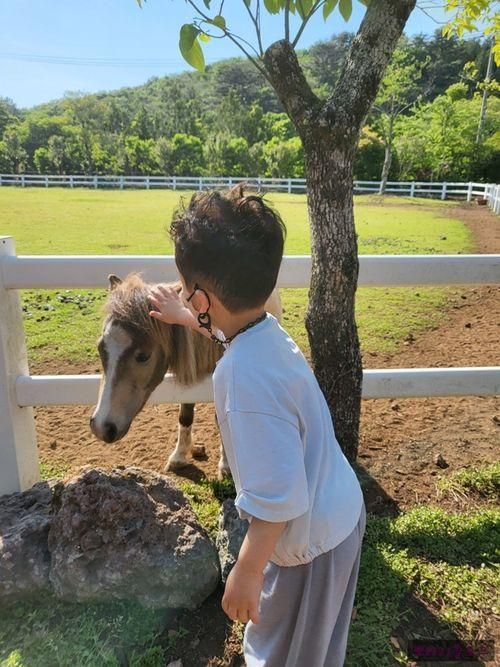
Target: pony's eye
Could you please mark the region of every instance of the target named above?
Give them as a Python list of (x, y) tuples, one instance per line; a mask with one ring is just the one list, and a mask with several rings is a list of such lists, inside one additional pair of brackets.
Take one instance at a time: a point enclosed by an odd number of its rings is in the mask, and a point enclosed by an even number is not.
[(149, 361), (151, 355), (149, 355), (143, 352), (139, 352), (135, 357), (136, 362), (142, 364), (143, 364)]

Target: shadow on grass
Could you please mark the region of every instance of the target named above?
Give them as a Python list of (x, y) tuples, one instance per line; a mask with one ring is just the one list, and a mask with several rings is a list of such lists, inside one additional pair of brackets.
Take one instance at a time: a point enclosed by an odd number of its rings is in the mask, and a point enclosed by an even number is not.
[[(398, 517), (398, 505), (362, 466), (357, 465), (356, 471), (361, 482), (369, 514), (364, 542), (355, 606), (349, 640), (346, 667), (378, 667), (408, 663), (409, 642), (420, 642), (421, 647), (441, 639), (448, 645), (455, 645), (464, 637), (457, 633), (457, 629), (434, 613), (414, 593), (420, 577), (419, 563), (439, 563), (445, 566), (479, 566), (484, 562), (494, 562), (498, 541), (498, 517), (491, 513), (472, 515), (466, 522), (460, 514), (449, 515), (439, 509), (418, 508)], [(438, 664), (461, 665), (487, 665), (483, 660), (470, 661), (458, 660)], [(432, 663), (420, 661), (414, 664), (425, 665)], [(465, 637), (467, 643), (474, 638)]]

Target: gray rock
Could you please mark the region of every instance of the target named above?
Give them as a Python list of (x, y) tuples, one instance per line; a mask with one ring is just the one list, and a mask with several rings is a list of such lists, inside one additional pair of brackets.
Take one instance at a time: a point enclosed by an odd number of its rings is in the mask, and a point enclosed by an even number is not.
[(51, 484), (42, 481), (25, 492), (0, 496), (0, 600), (9, 601), (33, 596), (50, 588), (49, 574), (50, 556), (47, 545), (47, 540), (51, 519), (51, 505), (52, 497)]
[(229, 574), (237, 559), (241, 546), (249, 525), (248, 521), (240, 519), (236, 508), (232, 499), (226, 499), (222, 505), (219, 517), (219, 529), (216, 542), (221, 568), (222, 581), (225, 582)]
[(84, 470), (80, 475), (66, 483), (59, 497), (57, 511), (50, 529), (48, 541), (51, 558), (50, 579), (56, 594), (63, 599), (83, 601), (91, 600), (134, 599), (146, 606), (156, 608), (168, 607), (193, 609), (215, 590), (220, 579), (216, 548), (196, 519), (185, 497), (166, 477), (138, 468), (119, 468), (111, 472), (98, 469)]

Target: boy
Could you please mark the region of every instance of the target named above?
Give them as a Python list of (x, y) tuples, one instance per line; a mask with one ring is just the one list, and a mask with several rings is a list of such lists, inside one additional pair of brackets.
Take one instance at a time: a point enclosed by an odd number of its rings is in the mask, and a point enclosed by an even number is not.
[(274, 318), (263, 307), (275, 286), (283, 252), (285, 229), (280, 217), (257, 196), (244, 196), (241, 186), (224, 194), (217, 192), (194, 195), (188, 208), (175, 216), (170, 230), (182, 286), (181, 294), (163, 287), (152, 293), (153, 318), (195, 328), (226, 348), (213, 376), (216, 411), (223, 443), (237, 491), (235, 503), (241, 517), (251, 521), (236, 563), (227, 580), (222, 605), (229, 618), (246, 623), (244, 650), (247, 667), (339, 667), (343, 664), (357, 578), (365, 518), (362, 493), (354, 473), (336, 441), (328, 407), (317, 382), (302, 353)]

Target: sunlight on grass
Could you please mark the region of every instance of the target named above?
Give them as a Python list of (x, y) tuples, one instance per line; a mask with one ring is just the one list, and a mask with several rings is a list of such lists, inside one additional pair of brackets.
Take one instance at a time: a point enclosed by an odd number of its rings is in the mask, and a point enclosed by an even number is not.
[[(191, 193), (167, 191), (110, 191), (1, 188), (0, 192), (1, 234), (13, 234), (19, 254), (153, 254), (170, 253), (172, 249), (167, 233), (169, 221), (181, 197), (188, 199)], [(470, 233), (461, 221), (446, 217), (449, 203), (393, 197), (361, 196), (355, 198), (355, 213), (360, 253), (382, 254), (387, 253), (448, 253), (467, 252), (472, 249)], [(100, 329), (100, 310), (106, 295), (104, 290), (23, 292), (23, 301), (30, 362), (41, 365), (59, 360), (99, 364), (94, 345)], [(409, 288), (359, 288), (357, 295), (357, 318), (363, 354), (392, 353), (406, 336), (438, 325), (443, 318), (447, 301), (457, 292), (450, 288)], [(308, 216), (305, 196), (270, 192), (267, 197), (279, 210), (288, 227), (286, 254), (307, 254), (309, 250)], [(304, 319), (307, 303), (307, 289), (283, 290), (285, 313), (284, 324), (307, 355), (309, 351)]]

